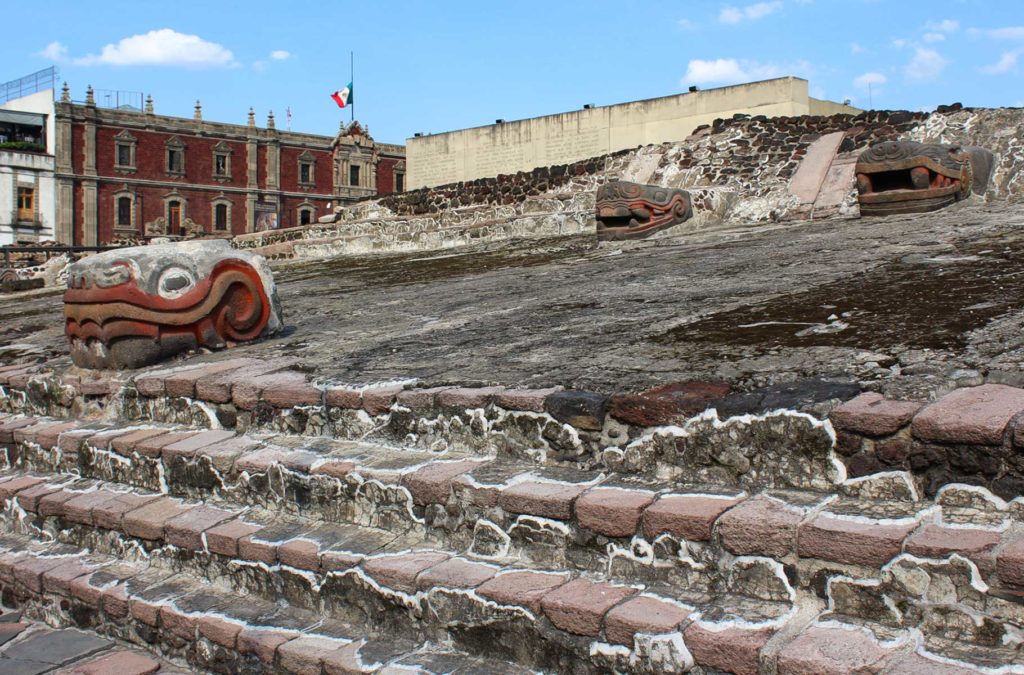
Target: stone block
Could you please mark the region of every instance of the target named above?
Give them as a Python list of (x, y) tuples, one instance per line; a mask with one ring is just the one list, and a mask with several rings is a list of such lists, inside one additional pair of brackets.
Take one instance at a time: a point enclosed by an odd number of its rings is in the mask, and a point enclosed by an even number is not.
[(144, 438), (135, 443), (135, 452), (141, 456), (155, 459), (160, 457), (164, 447), (186, 440), (198, 432), (168, 432), (163, 434)]
[(159, 540), (163, 538), (165, 523), (189, 511), (191, 508), (171, 499), (161, 498), (124, 514), (122, 521), (124, 532), (129, 535), (148, 540)]
[(605, 618), (605, 634), (608, 642), (625, 645), (632, 647), (636, 633), (649, 634), (662, 634), (675, 631), (690, 615), (690, 611), (676, 603), (648, 596), (638, 596), (629, 599), (610, 610)]
[(990, 575), (995, 569), (994, 549), (1001, 542), (999, 533), (988, 530), (968, 528), (953, 528), (936, 525), (927, 525), (914, 533), (906, 542), (904, 549), (907, 553), (926, 558), (944, 558), (951, 554), (956, 553), (968, 558), (976, 564), (983, 575)]
[(934, 442), (979, 445), (1000, 445), (1003, 441), (1003, 434), (1012, 418), (1024, 410), (1024, 390), (997, 384), (986, 384), (980, 386), (955, 390), (927, 407), (915, 416), (912, 425), (913, 435), (922, 440)]
[(286, 672), (298, 675), (321, 675), (324, 659), (328, 655), (345, 646), (349, 642), (330, 638), (312, 635), (301, 635), (278, 646), (278, 656), (281, 668)]
[(403, 477), (401, 482), (411, 493), (416, 504), (423, 506), (429, 504), (446, 504), (451, 493), (451, 483), (452, 479), (469, 471), (479, 465), (480, 461), (470, 460), (463, 460), (451, 462), (432, 462)]
[(501, 387), (467, 388), (458, 387), (444, 390), (438, 393), (436, 400), (437, 404), (442, 408), (463, 410), (483, 408), (492, 403), (497, 394), (504, 390)]
[(732, 388), (725, 382), (705, 382), (695, 381), (662, 385), (637, 394), (621, 394), (613, 396), (610, 401), (609, 413), (615, 418), (623, 422), (637, 426), (646, 427), (667, 425), (697, 414), (712, 406), (714, 402), (729, 394)]
[(404, 386), (394, 385), (393, 386), (373, 387), (364, 390), (361, 397), (362, 407), (366, 412), (372, 416), (382, 415), (388, 413), (395, 402), (399, 393), (404, 390)]
[(759, 675), (759, 653), (775, 632), (770, 629), (746, 629), (727, 626), (718, 627), (712, 624), (693, 623), (683, 631), (684, 641), (697, 664), (705, 668), (711, 668), (740, 675)]
[(559, 387), (541, 389), (508, 389), (495, 394), (495, 404), (507, 410), (525, 411), (542, 413), (545, 409), (544, 404), (547, 397), (563, 389)]
[(424, 413), (432, 411), (436, 406), (436, 398), (438, 394), (450, 388), (451, 387), (434, 387), (436, 388), (413, 389), (408, 389), (398, 393), (396, 398), (398, 403), (404, 407), (408, 408), (415, 413)]
[(539, 614), (541, 610), (541, 599), (550, 591), (566, 583), (568, 579), (565, 575), (528, 571), (510, 571), (501, 573), (484, 583), (475, 590), (477, 594), (500, 604), (526, 607), (535, 614)]
[(166, 520), (164, 527), (164, 538), (168, 544), (195, 551), (205, 550), (203, 533), (227, 520), (235, 518), (236, 514), (211, 506), (201, 504), (186, 511), (180, 515)]
[(0, 501), (6, 501), (19, 492), (37, 486), (45, 481), (41, 478), (26, 476), (19, 476), (11, 479), (0, 484)]
[(268, 374), (293, 368), (298, 364), (294, 359), (286, 358), (279, 358), (259, 362), (249, 366), (202, 377), (196, 383), (196, 398), (213, 403), (227, 403), (231, 401), (233, 388), (236, 383), (243, 382)]
[(363, 569), (365, 573), (383, 586), (408, 593), (414, 593), (417, 589), (416, 578), (422, 572), (448, 559), (448, 555), (443, 553), (427, 551), (381, 556), (368, 559), (363, 563)]
[(202, 378), (228, 371), (236, 371), (241, 368), (258, 363), (257, 359), (241, 358), (207, 364), (197, 368), (192, 368), (172, 373), (163, 378), (165, 396), (177, 397), (196, 398), (196, 382)]
[(642, 522), (644, 536), (651, 542), (659, 535), (665, 533), (691, 541), (710, 541), (714, 521), (724, 512), (740, 502), (740, 498), (697, 495), (664, 495), (644, 511)]
[(421, 590), (427, 591), (437, 588), (468, 589), (477, 587), (494, 577), (497, 571), (494, 567), (457, 558), (451, 558), (421, 572), (416, 579), (417, 587)]
[(94, 525), (93, 510), (116, 498), (119, 494), (104, 490), (95, 491), (82, 493), (66, 501), (63, 506), (63, 514), (65, 519), (71, 522), (87, 525)]
[(128, 456), (135, 451), (137, 444), (145, 440), (166, 434), (168, 429), (150, 428), (136, 430), (124, 435), (119, 436), (111, 441), (110, 447), (116, 452), (123, 455)]
[(235, 650), (237, 637), (242, 629), (242, 625), (215, 614), (210, 614), (199, 617), (197, 628), (200, 634), (207, 639), (228, 649)]
[(916, 413), (922, 408), (923, 404), (918, 402), (888, 400), (877, 392), (866, 392), (842, 404), (830, 413), (829, 418), (835, 428), (868, 436), (879, 437), (893, 434), (908, 424)]
[(849, 629), (811, 625), (780, 651), (777, 662), (779, 675), (820, 675), (824, 673), (880, 673), (889, 661), (897, 652), (897, 648), (887, 648), (861, 630), (853, 627)]
[(41, 483), (20, 491), (14, 496), (20, 507), (31, 513), (37, 513), (40, 499), (46, 495), (62, 490), (59, 486), (47, 483)]
[(192, 457), (198, 451), (209, 446), (228, 441), (235, 437), (235, 433), (230, 430), (206, 430), (163, 446), (160, 453), (165, 463), (178, 456)]
[(917, 525), (916, 521), (903, 524), (888, 524), (852, 521), (821, 513), (811, 521), (801, 524), (798, 533), (798, 553), (800, 557), (821, 559), (835, 562), (879, 568), (900, 553), (904, 539)]
[(237, 648), (239, 652), (256, 656), (263, 664), (273, 665), (279, 647), (298, 636), (297, 632), (273, 629), (245, 628), (237, 636)]
[(603, 427), (608, 407), (609, 397), (597, 393), (578, 391), (558, 391), (545, 398), (545, 411), (559, 422), (569, 424), (579, 429), (598, 431)]
[(91, 512), (93, 522), (96, 526), (112, 530), (121, 530), (124, 514), (160, 498), (160, 495), (139, 495), (127, 493), (117, 495), (110, 499), (92, 507)]
[(996, 560), (996, 570), (999, 577), (1003, 582), (1019, 587), (1024, 587), (1024, 537), (1016, 537), (1011, 539), (998, 553)]
[(117, 650), (83, 662), (79, 662), (68, 668), (58, 671), (58, 675), (149, 675), (161, 669), (161, 663), (139, 652), (123, 650)]
[(595, 532), (610, 537), (630, 537), (636, 533), (643, 510), (654, 501), (655, 493), (647, 491), (597, 487), (589, 490), (581, 495), (575, 502), (575, 514), (580, 525)]
[(572, 506), (576, 498), (587, 489), (587, 486), (578, 484), (528, 481), (515, 484), (502, 490), (498, 498), (498, 503), (506, 512), (532, 515), (563, 520), (569, 520), (572, 516)]
[(573, 634), (596, 638), (600, 635), (605, 614), (624, 599), (636, 593), (635, 589), (588, 581), (584, 579), (576, 579), (546, 594), (541, 600), (541, 606), (545, 615), (557, 628)]
[(798, 526), (802, 518), (801, 512), (778, 501), (763, 495), (759, 495), (738, 505), (721, 515), (717, 521), (717, 530), (724, 547), (735, 555), (762, 555), (780, 559), (792, 553), (796, 547)]

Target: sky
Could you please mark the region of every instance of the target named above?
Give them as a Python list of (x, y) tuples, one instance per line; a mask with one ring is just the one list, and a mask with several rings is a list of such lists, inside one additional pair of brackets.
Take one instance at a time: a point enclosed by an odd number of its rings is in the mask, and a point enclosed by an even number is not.
[(151, 94), (157, 113), (191, 118), (196, 100), (202, 101), (204, 119), (244, 124), (251, 105), (261, 127), (272, 109), (279, 126), (299, 131), (332, 135), (351, 112), (339, 109), (329, 95), (350, 83), (350, 53), (355, 53), (354, 114), (377, 141), (400, 143), (417, 132), (432, 133), (573, 110), (586, 104), (605, 105), (684, 92), (690, 84), (708, 88), (787, 75), (808, 78), (811, 96), (876, 108), (922, 110), (958, 101), (971, 106), (1024, 106), (1024, 0), (804, 0), (726, 1), (482, 0), (269, 1), (53, 1), (13, 3), (3, 11), (8, 30), (0, 44), (0, 83), (54, 65), (70, 86), (73, 100), (84, 100), (86, 88)]

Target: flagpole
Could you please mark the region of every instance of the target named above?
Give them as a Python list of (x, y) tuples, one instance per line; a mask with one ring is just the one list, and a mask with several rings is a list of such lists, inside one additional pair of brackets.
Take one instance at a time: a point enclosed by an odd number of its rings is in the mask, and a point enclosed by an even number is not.
[(353, 95), (352, 94), (353, 102), (351, 108), (351, 120), (354, 121), (354, 51), (350, 51), (350, 82), (352, 83), (352, 87)]

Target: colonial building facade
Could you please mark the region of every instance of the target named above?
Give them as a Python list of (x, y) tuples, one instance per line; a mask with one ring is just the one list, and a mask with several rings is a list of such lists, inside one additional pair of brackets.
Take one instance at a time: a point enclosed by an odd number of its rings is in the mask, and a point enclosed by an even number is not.
[(0, 246), (18, 243), (36, 243), (54, 238), (55, 211), (55, 161), (52, 135), (53, 113), (53, 90), (46, 90), (0, 105)]
[(146, 100), (143, 110), (97, 106), (90, 86), (84, 104), (72, 102), (66, 84), (55, 110), (56, 128), (57, 238), (63, 242), (90, 245), (159, 234), (180, 235), (199, 232), (228, 236), (263, 229), (282, 228), (312, 223), (336, 206), (404, 188), (404, 146), (377, 143), (357, 121), (345, 126), (333, 137), (278, 130), (271, 112), (264, 128), (257, 127), (252, 109), (244, 126), (204, 120), (198, 101), (192, 119), (155, 114), (151, 97)]

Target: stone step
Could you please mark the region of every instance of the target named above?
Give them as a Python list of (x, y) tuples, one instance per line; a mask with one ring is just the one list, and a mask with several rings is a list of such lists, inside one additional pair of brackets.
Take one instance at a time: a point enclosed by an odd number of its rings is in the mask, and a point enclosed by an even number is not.
[[(912, 632), (885, 641), (864, 628), (818, 618), (793, 616), (785, 626), (748, 624), (725, 616), (711, 617), (629, 588), (612, 587), (583, 580), (548, 580), (533, 572), (502, 572), (484, 581), (465, 565), (394, 556), (391, 566), (372, 570), (387, 583), (399, 586), (421, 567), (415, 578), (446, 578), (453, 587), (424, 592), (411, 585), (406, 591), (366, 583), (376, 597), (337, 585), (335, 599), (357, 609), (370, 632), (355, 623), (233, 591), (215, 583), (153, 564), (80, 551), (60, 543), (40, 543), (20, 535), (1, 535), (0, 544), (0, 592), (6, 603), (57, 626), (75, 626), (155, 652), (197, 670), (223, 672), (349, 673), (402, 671), (459, 673), (594, 672), (682, 672), (695, 667), (744, 674), (766, 672), (785, 674), (830, 672), (935, 673), (981, 673), (980, 668), (931, 654)], [(998, 653), (960, 644), (958, 654), (1005, 672), (1020, 672), (1021, 660), (1004, 648)], [(433, 640), (418, 642), (416, 629), (428, 620), (444, 626), (454, 647), (438, 648)]]
[[(789, 495), (788, 503), (766, 494), (744, 499), (663, 494), (638, 516), (629, 489), (599, 486), (583, 488), (561, 521), (554, 512), (490, 520), (486, 534), (477, 519), (468, 550), (451, 546), (458, 540), (419, 531), (363, 526), (256, 508), (236, 509), (135, 492), (75, 476), (34, 476), (16, 473), (0, 481), (0, 500), (7, 499), (9, 527), (121, 557), (142, 551), (151, 562), (213, 580), (230, 580), (235, 591), (277, 599), (351, 621), (362, 615), (350, 606), (407, 609), (429, 595), (451, 602), (449, 595), (516, 575), (562, 582), (569, 579), (555, 570), (575, 569), (585, 587), (619, 588), (674, 606), (685, 606), (706, 624), (778, 627), (802, 612), (825, 610), (830, 621), (865, 626), (889, 640), (928, 626), (929, 649), (957, 660), (982, 648), (995, 655), (979, 663), (1015, 657), (1013, 637), (1024, 623), (1024, 530), (997, 504), (982, 504), (979, 488), (947, 489), (935, 505), (892, 501), (901, 489), (913, 496), (905, 475), (852, 481), (845, 495)], [(602, 538), (591, 529), (618, 526), (627, 510), (636, 534)], [(546, 488), (530, 510), (556, 508), (550, 489), (556, 483), (535, 483)], [(499, 492), (496, 509), (535, 498), (521, 488), (512, 497)], [(555, 627), (578, 633), (560, 617), (544, 613)], [(484, 610), (473, 604), (456, 610), (457, 616), (477, 615)], [(427, 603), (427, 617), (441, 617), (444, 608)], [(962, 629), (967, 616), (981, 622), (975, 632)], [(948, 588), (964, 605), (949, 608)], [(932, 591), (920, 590), (920, 579), (934, 579)], [(988, 525), (964, 527), (964, 520)], [(509, 529), (502, 540), (499, 522)]]

